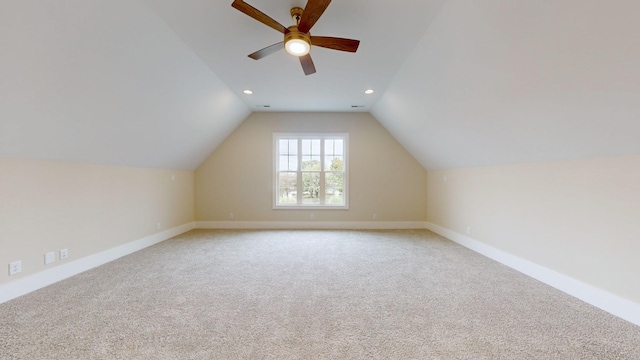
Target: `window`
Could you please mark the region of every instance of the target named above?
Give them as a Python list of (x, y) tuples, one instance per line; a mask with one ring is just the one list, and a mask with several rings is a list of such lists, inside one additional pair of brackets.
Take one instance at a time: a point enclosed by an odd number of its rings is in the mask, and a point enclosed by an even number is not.
[(279, 133), (274, 135), (274, 161), (275, 165), (274, 174), (274, 209), (327, 208), (333, 208), (344, 209), (348, 208), (348, 159), (347, 155), (348, 143), (348, 134), (285, 134)]

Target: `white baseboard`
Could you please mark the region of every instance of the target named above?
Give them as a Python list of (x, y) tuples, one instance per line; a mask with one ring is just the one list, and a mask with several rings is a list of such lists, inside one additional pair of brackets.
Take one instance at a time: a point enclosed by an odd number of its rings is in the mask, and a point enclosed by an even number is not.
[(187, 224), (169, 229), (126, 244), (72, 261), (9, 283), (0, 286), (0, 303), (5, 302), (78, 274), (148, 247), (166, 240), (195, 228), (195, 223), (192, 222)]
[(374, 221), (352, 222), (323, 222), (311, 221), (307, 222), (303, 221), (293, 222), (254, 221), (201, 221), (196, 223), (196, 228), (201, 229), (292, 229), (325, 230), (329, 229), (334, 230), (380, 230), (403, 229), (426, 229), (427, 223), (423, 222), (384, 222)]
[(2, 303), (91, 269), (161, 242), (196, 228), (203, 229), (342, 229), (365, 230), (410, 229), (428, 229), (476, 252), (503, 264), (614, 315), (640, 326), (640, 304), (631, 301), (547, 268), (485, 244), (469, 237), (431, 223), (421, 222), (269, 222), (222, 221), (206, 221), (185, 224), (105, 251), (82, 258), (0, 286), (0, 303)]
[(488, 245), (469, 237), (431, 223), (427, 223), (427, 228), (432, 231), (459, 244), (546, 284), (621, 318), (640, 326), (640, 304), (633, 302), (601, 289), (521, 258)]

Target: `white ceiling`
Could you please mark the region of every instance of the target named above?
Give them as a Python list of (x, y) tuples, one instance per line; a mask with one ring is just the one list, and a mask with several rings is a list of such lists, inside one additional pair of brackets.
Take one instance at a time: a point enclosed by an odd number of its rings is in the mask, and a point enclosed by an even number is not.
[[(426, 30), (432, 18), (436, 15), (444, 0), (409, 0), (401, 3), (383, 0), (337, 0), (332, 2), (311, 31), (312, 35), (341, 37), (361, 40), (360, 46), (356, 54), (315, 47), (310, 51), (318, 73), (305, 77), (298, 59), (282, 50), (258, 61), (247, 58), (248, 54), (283, 40), (282, 34), (231, 7), (232, 0), (144, 0), (204, 62), (254, 111), (369, 111)], [(294, 24), (289, 10), (296, 6), (305, 8), (306, 0), (247, 0), (248, 3), (287, 27)], [(371, 96), (363, 94), (366, 89), (378, 90)], [(250, 88), (254, 93), (248, 97), (241, 92)]]
[(514, 163), (566, 160), (640, 153), (640, 0), (569, 0), (557, 1), (521, 0), (517, 1), (487, 0), (480, 1), (448, 0), (371, 112), (426, 169), (470, 167)]
[[(313, 35), (344, 37), (362, 40), (356, 55), (316, 47), (311, 50), (318, 73), (305, 77), (297, 60), (282, 51), (255, 62), (246, 55), (283, 39), (281, 34), (230, 7), (232, 0), (28, 0), (22, 1), (0, 0), (0, 156), (134, 166), (194, 169), (253, 111), (370, 111), (426, 169), (570, 159), (640, 153), (640, 9), (640, 2), (633, 0), (506, 1), (502, 0), (407, 0), (401, 3), (382, 0), (334, 0), (312, 30)], [(305, 5), (305, 0), (249, 0), (251, 4), (286, 26), (290, 25), (289, 8)], [(368, 87), (377, 90), (371, 97), (363, 93)], [(241, 92), (247, 87), (255, 92), (249, 97)]]
[(0, 21), (0, 157), (9, 157), (161, 168), (195, 169), (232, 130), (250, 114), (249, 109), (180, 39), (170, 28), (141, 1), (119, 0), (109, 1), (87, 0), (43, 0), (7, 1), (1, 3)]

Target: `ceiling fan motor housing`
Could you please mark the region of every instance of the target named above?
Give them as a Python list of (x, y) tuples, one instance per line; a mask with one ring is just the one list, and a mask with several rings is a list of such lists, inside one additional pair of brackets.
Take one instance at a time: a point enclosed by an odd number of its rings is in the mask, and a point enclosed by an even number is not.
[(308, 43), (311, 43), (310, 37), (310, 33), (303, 33), (299, 31), (297, 26), (291, 26), (287, 29), (290, 31), (285, 34), (284, 39), (285, 43), (291, 40), (295, 39), (299, 39), (304, 41)]
[[(289, 32), (284, 35), (284, 41), (286, 50), (293, 55), (300, 56), (306, 55), (309, 52), (311, 44), (310, 35), (307, 33), (303, 33), (299, 31), (297, 26), (292, 26), (288, 28)], [(305, 46), (305, 51), (300, 52), (293, 50), (294, 46)]]
[(305, 56), (310, 50), (311, 42), (309, 33), (304, 33), (299, 31), (298, 28), (304, 10), (299, 7), (294, 7), (290, 9), (291, 18), (295, 21), (295, 25), (288, 27), (284, 37), (285, 49), (291, 54), (297, 56)]
[(295, 21), (296, 25), (299, 24), (300, 20), (301, 20), (302, 14), (304, 10), (302, 8), (298, 7), (293, 7), (290, 11), (291, 16), (294, 21)]

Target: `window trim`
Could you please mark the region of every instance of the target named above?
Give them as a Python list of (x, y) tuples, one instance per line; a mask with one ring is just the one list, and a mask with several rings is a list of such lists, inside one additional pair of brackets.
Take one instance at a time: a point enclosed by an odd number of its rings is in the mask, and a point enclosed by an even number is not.
[[(349, 133), (326, 133), (273, 133), (272, 152), (273, 159), (272, 164), (272, 209), (277, 210), (349, 210)], [(323, 142), (323, 146), (321, 146), (321, 158), (324, 162), (324, 140), (329, 139), (342, 139), (344, 143), (344, 159), (343, 163), (344, 169), (343, 192), (344, 200), (344, 205), (316, 205), (296, 204), (278, 205), (278, 196), (279, 192), (278, 185), (278, 174), (279, 138), (294, 138), (299, 140), (304, 139), (321, 139)], [(324, 167), (321, 167), (321, 174), (325, 173)], [(302, 172), (299, 164), (297, 172)], [(297, 162), (300, 163), (301, 159), (300, 157)]]

